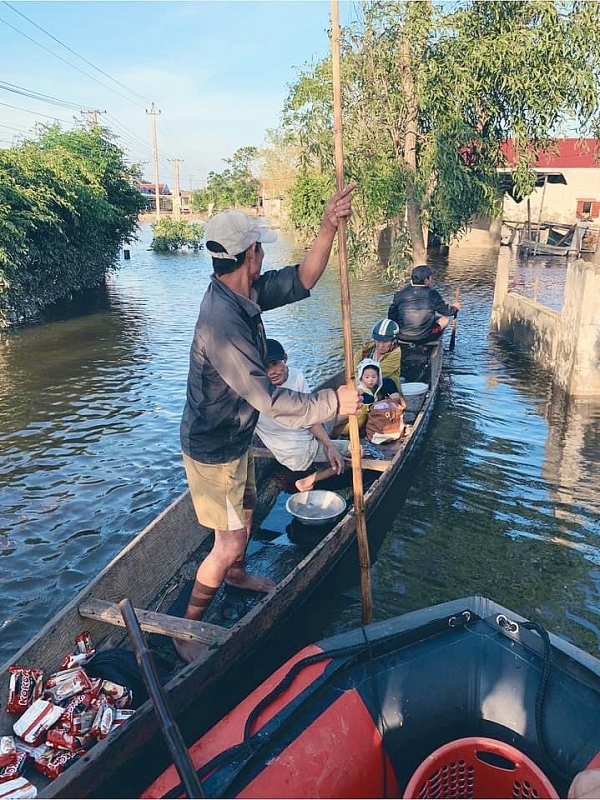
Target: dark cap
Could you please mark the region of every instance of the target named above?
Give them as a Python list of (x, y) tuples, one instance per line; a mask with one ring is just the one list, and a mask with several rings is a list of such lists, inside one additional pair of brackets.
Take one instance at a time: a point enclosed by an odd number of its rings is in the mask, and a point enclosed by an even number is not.
[(280, 342), (274, 339), (268, 339), (265, 340), (267, 346), (265, 359), (266, 363), (284, 360), (288, 357)]
[(411, 279), (413, 284), (422, 285), (426, 279), (433, 275), (433, 270), (426, 265), (418, 265), (412, 270)]

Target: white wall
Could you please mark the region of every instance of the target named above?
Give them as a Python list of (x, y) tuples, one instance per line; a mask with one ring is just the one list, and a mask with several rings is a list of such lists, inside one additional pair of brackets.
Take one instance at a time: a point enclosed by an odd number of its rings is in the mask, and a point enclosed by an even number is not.
[[(577, 221), (576, 214), (577, 200), (586, 199), (600, 201), (600, 168), (568, 168), (560, 170), (564, 175), (567, 182), (567, 186), (560, 184), (547, 184), (544, 199), (542, 221), (572, 223)], [(507, 194), (504, 199), (504, 219), (510, 221), (518, 221), (522, 222), (527, 220), (527, 199), (517, 204)], [(538, 223), (542, 188), (536, 188), (530, 197), (532, 223)]]

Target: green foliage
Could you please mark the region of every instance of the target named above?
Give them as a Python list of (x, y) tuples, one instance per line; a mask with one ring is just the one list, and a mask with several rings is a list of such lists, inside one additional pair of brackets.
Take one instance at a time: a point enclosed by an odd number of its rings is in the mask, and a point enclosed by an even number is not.
[(225, 163), (230, 167), (221, 173), (209, 172), (207, 179), (207, 189), (193, 194), (198, 196), (196, 202), (205, 206), (202, 210), (208, 209), (209, 203), (213, 203), (213, 210), (217, 211), (233, 207), (252, 207), (256, 206), (258, 196), (259, 182), (252, 172), (251, 168), (258, 155), (257, 147), (244, 147), (235, 152), (231, 159), (225, 159)]
[[(497, 168), (505, 166), (501, 146), (510, 138), (515, 143), (517, 162), (513, 175), (520, 196), (529, 194), (536, 182), (531, 167), (538, 152), (577, 123), (581, 135), (596, 135), (600, 129), (600, 38), (591, 33), (600, 30), (600, 3), (508, 0), (504, 3), (473, 0), (451, 4), (422, 0), (391, 2), (379, 0), (362, 4), (352, 24), (340, 33), (345, 176), (359, 182), (350, 234), (353, 255), (362, 263), (375, 261), (380, 231), (390, 227), (394, 233), (392, 257), (400, 269), (407, 259), (406, 238), (411, 232), (404, 223), (406, 208), (414, 208), (422, 223), (446, 242), (465, 231), (474, 214), (494, 216), (500, 212)], [(299, 147), (297, 182), (291, 193), (295, 201), (294, 223), (311, 229), (318, 214), (323, 176), (333, 173), (333, 143), (331, 67), (329, 58), (303, 69), (288, 94), (282, 119), (282, 134)], [(411, 172), (409, 132), (416, 135), (415, 166)]]
[(302, 238), (308, 239), (316, 235), (323, 216), (323, 208), (334, 189), (331, 179), (324, 176), (314, 171), (309, 173), (305, 171), (300, 173), (291, 191), (291, 202), (290, 219)]
[(186, 221), (176, 221), (169, 218), (165, 218), (158, 221), (152, 225), (153, 237), (151, 245), (151, 249), (158, 252), (175, 251), (187, 246), (196, 252), (202, 247), (201, 241), (204, 233), (204, 229), (202, 225), (197, 223)]
[(115, 265), (120, 247), (133, 237), (144, 201), (134, 185), (139, 170), (125, 164), (123, 152), (112, 142), (109, 133), (98, 127), (62, 132), (58, 125), (39, 127), (38, 138), (9, 149), (0, 150), (0, 327), (26, 319), (48, 305), (102, 283), (109, 268)]
[(191, 205), (193, 210), (199, 212), (204, 212), (208, 210), (210, 202), (210, 195), (207, 189), (199, 189), (191, 193)]

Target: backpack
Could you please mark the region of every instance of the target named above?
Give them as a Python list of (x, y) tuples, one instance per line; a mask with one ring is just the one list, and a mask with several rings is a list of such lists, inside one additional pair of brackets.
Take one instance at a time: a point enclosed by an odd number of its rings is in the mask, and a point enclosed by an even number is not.
[(366, 426), (366, 438), (370, 441), (377, 443), (381, 443), (388, 440), (394, 440), (400, 438), (404, 429), (403, 414), (397, 399), (389, 398), (374, 402), (369, 411)]

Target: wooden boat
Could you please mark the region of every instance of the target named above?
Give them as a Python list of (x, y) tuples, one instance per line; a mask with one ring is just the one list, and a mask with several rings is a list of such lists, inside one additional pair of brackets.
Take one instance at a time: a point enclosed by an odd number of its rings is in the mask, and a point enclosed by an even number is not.
[[(394, 797), (566, 797), (569, 784), (576, 773), (586, 768), (600, 750), (600, 661), (490, 600), (474, 595), (342, 633), (301, 650), (188, 749), (207, 797), (295, 798)], [(142, 793), (143, 798), (182, 797), (182, 786), (172, 766)]]
[[(316, 542), (293, 545), (284, 531), (276, 531), (275, 541), (252, 540), (248, 552), (248, 566), (277, 580), (276, 588), (266, 596), (249, 593), (240, 601), (230, 602), (231, 592), (239, 598), (239, 590), (222, 587), (201, 623), (181, 618), (196, 567), (212, 545), (212, 531), (199, 526), (187, 492), (166, 509), (81, 592), (10, 660), (10, 664), (41, 668), (46, 675), (56, 670), (66, 653), (72, 651), (76, 635), (84, 629), (89, 631), (98, 651), (127, 646), (118, 602), (127, 597), (132, 601), (143, 629), (158, 636), (156, 648), (170, 669), (171, 677), (165, 686), (172, 712), (177, 715), (209, 693), (214, 685), (258, 649), (262, 639), (310, 594), (333, 568), (355, 540), (355, 521), (350, 503), (346, 514)], [(26, 773), (44, 797), (64, 797), (111, 796), (108, 784), (122, 785), (120, 777), (130, 769), (135, 757), (160, 736), (157, 719), (149, 702), (144, 703), (126, 724), (98, 743), (50, 784), (32, 769)], [(365, 511), (370, 517), (395, 479), (404, 472), (425, 432), (432, 413), (441, 370), (442, 346), (440, 341), (428, 349), (427, 366), (429, 389), (422, 405), (401, 441), (380, 446), (385, 458), (362, 460), (373, 481), (365, 493)], [(254, 519), (259, 526), (273, 504), (281, 503), (281, 483), (274, 474), (276, 461), (261, 458), (257, 469), (259, 504)], [(176, 656), (171, 636), (209, 644), (206, 654), (191, 665), (184, 665)], [(2, 709), (0, 713), (0, 734), (10, 733), (14, 719)], [(0, 696), (8, 696), (8, 663), (0, 674)], [(174, 597), (184, 601), (177, 612), (172, 611)], [(337, 386), (342, 380), (341, 374), (324, 385)]]

